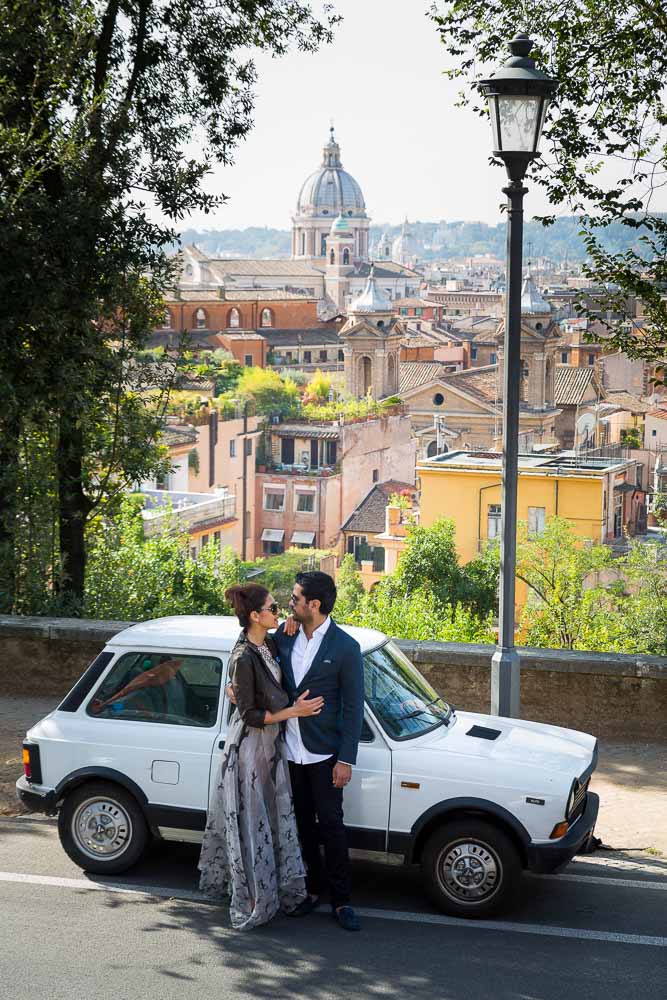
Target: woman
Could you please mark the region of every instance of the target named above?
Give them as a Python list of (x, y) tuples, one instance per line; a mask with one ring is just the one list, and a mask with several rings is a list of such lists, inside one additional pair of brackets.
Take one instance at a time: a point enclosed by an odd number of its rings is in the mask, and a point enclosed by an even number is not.
[(214, 897), (231, 895), (230, 916), (233, 927), (245, 930), (268, 921), (281, 909), (288, 913), (306, 898), (305, 875), (294, 814), (282, 723), (292, 717), (320, 714), (323, 698), (308, 699), (308, 690), (292, 706), (281, 685), (281, 673), (277, 650), (268, 630), (278, 626), (277, 605), (265, 587), (252, 584), (231, 587), (224, 596), (237, 613), (242, 631), (230, 657), (229, 673), (237, 705), (230, 722), (216, 788), (212, 798), (199, 864), (201, 889)]

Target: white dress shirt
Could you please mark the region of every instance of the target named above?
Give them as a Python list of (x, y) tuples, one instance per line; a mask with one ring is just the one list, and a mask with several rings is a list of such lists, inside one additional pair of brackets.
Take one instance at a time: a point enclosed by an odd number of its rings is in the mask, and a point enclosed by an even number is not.
[[(331, 619), (328, 615), (322, 624), (313, 631), (312, 637), (308, 639), (301, 625), (292, 648), (291, 661), (292, 670), (296, 687), (299, 686), (311, 666), (331, 623)], [(330, 754), (315, 754), (307, 750), (302, 740), (298, 718), (291, 718), (287, 720), (286, 734), (287, 754), (288, 760), (301, 764), (311, 764), (320, 762), (329, 758)]]

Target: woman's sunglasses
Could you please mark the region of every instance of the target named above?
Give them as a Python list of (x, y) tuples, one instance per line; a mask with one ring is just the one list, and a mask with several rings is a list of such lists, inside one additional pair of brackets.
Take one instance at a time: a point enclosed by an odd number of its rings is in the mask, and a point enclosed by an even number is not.
[(275, 615), (277, 614), (279, 608), (278, 603), (274, 602), (268, 606), (261, 609), (261, 611), (267, 611)]

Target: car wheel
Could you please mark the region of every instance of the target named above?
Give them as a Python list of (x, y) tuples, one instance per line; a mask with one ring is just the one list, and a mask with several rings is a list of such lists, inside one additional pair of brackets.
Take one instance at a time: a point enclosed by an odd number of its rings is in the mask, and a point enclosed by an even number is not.
[(61, 844), (68, 855), (81, 869), (100, 874), (115, 874), (127, 870), (141, 858), (149, 840), (149, 832), (142, 811), (135, 798), (123, 788), (113, 783), (101, 781), (86, 783), (68, 794), (59, 812), (58, 825)]
[(437, 907), (450, 915), (471, 918), (487, 917), (499, 912), (515, 892), (522, 870), (520, 858), (516, 847), (507, 835), (490, 823), (474, 819), (453, 821), (436, 830), (427, 841), (422, 856), (422, 868), (427, 892)]

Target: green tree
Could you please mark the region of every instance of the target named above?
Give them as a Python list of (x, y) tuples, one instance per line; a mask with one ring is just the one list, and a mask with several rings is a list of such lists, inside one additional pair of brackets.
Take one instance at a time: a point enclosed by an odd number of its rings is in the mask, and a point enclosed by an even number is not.
[(305, 396), (308, 401), (317, 402), (327, 402), (332, 385), (332, 380), (330, 376), (323, 374), (321, 370), (317, 369), (308, 383), (305, 388)]
[[(651, 194), (662, 182), (666, 159), (664, 89), (667, 82), (666, 15), (662, 5), (643, 2), (631, 5), (565, 0), (557, 6), (547, 0), (524, 0), (518, 4), (507, 0), (433, 0), (431, 14), (449, 58), (448, 74), (465, 82), (464, 102), (473, 101), (478, 112), (486, 113), (472, 91), (471, 78), (482, 79), (507, 56), (506, 44), (518, 27), (529, 26), (538, 64), (558, 79), (559, 90), (545, 126), (544, 155), (530, 166), (531, 180), (543, 186), (554, 211), (541, 221), (550, 226), (565, 207), (578, 215), (589, 259), (585, 271), (597, 283), (616, 285), (598, 304), (608, 308), (622, 308), (629, 294), (642, 299), (649, 323), (636, 330), (632, 323), (612, 325), (610, 341), (632, 356), (663, 363), (667, 328), (667, 308), (661, 290), (667, 275), (667, 218), (650, 211)], [(637, 236), (636, 248), (617, 251), (604, 246), (604, 230), (618, 223)]]
[(189, 558), (189, 537), (167, 522), (163, 532), (145, 539), (141, 511), (145, 498), (140, 495), (130, 495), (123, 502), (119, 513), (114, 519), (96, 523), (91, 532), (84, 604), (84, 612), (87, 617), (138, 621), (176, 614), (230, 614), (231, 610), (224, 600), (225, 589), (243, 578), (243, 565), (231, 549), (221, 554), (212, 545), (205, 547), (196, 560)]
[(544, 531), (538, 536), (528, 535), (525, 524), (521, 526), (517, 549), (517, 577), (525, 582), (529, 589), (529, 601), (521, 621), (520, 630), (527, 644), (533, 644), (539, 628), (540, 645), (550, 645), (556, 648), (577, 648), (582, 630), (591, 614), (592, 602), (602, 596), (596, 592), (592, 594), (588, 592), (592, 574), (611, 567), (614, 555), (609, 547), (589, 542), (574, 535), (572, 523), (560, 517), (552, 517), (547, 520)]
[(465, 595), (466, 589), (464, 577), (460, 568), (455, 543), (455, 527), (452, 519), (440, 518), (430, 527), (415, 525), (409, 528), (407, 545), (399, 560), (395, 578), (396, 586), (406, 595), (427, 585), (437, 600), (443, 605), (450, 603), (455, 604)]
[(361, 577), (352, 554), (348, 553), (343, 558), (340, 565), (336, 581), (337, 587), (337, 596), (334, 614), (337, 620), (350, 623), (365, 597), (365, 591)]
[(295, 383), (289, 378), (283, 378), (274, 370), (251, 367), (244, 368), (232, 394), (227, 393), (227, 398), (231, 395), (242, 400), (252, 400), (257, 413), (262, 415), (277, 414), (286, 417), (296, 414), (299, 408), (299, 391)]
[[(225, 199), (210, 196), (204, 183), (214, 163), (230, 163), (236, 145), (251, 129), (255, 73), (253, 49), (282, 55), (291, 43), (308, 50), (329, 39), (335, 20), (326, 6), (322, 20), (314, 17), (308, 5), (290, 0), (249, 0), (245, 2), (193, 0), (139, 0), (133, 4), (111, 0), (71, 0), (55, 5), (45, 0), (0, 0), (0, 253), (0, 331), (4, 337), (0, 367), (0, 554), (4, 566), (0, 587), (13, 603), (14, 536), (18, 516), (16, 470), (22, 419), (44, 414), (54, 423), (59, 573), (55, 576), (64, 598), (82, 601), (86, 557), (85, 530), (93, 508), (86, 490), (87, 425), (104, 392), (119, 393), (132, 363), (163, 308), (161, 296), (173, 282), (175, 266), (168, 253), (177, 236), (173, 226), (192, 210), (211, 211)], [(168, 222), (156, 224), (154, 206)], [(124, 428), (117, 427), (116, 444), (122, 443)]]

